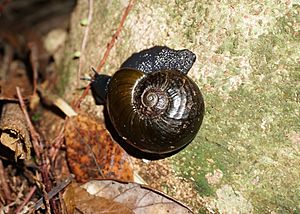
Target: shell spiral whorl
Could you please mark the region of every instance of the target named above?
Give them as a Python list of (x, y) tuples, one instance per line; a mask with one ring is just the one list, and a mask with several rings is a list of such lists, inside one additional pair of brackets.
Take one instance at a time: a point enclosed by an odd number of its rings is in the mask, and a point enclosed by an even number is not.
[(127, 141), (131, 142), (133, 146), (138, 144), (138, 148), (145, 152), (150, 152), (165, 153), (179, 149), (189, 143), (195, 136), (200, 127), (203, 116), (204, 102), (200, 91), (195, 83), (188, 77), (177, 71), (164, 71), (145, 74), (139, 71), (130, 69), (122, 69), (114, 74), (108, 88), (108, 110), (110, 113), (110, 118), (118, 133)]

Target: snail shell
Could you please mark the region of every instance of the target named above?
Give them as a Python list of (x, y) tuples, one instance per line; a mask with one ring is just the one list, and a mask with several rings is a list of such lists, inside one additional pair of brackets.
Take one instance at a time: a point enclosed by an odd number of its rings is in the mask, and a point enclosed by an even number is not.
[(107, 107), (112, 123), (121, 137), (133, 146), (145, 152), (162, 154), (171, 152), (179, 149), (192, 141), (199, 130), (203, 117), (204, 102), (200, 91), (196, 84), (188, 77), (177, 71), (164, 71), (147, 74), (137, 70), (122, 69), (115, 73), (112, 78), (108, 87)]
[[(171, 153), (181, 149), (191, 142), (195, 137), (201, 125), (204, 114), (204, 102), (203, 97), (196, 83), (186, 75), (195, 60), (194, 54), (188, 50), (177, 51), (164, 47), (155, 47), (134, 55), (124, 62), (120, 70), (115, 73), (110, 79), (105, 75), (98, 75), (92, 84), (92, 88), (100, 98), (98, 100), (105, 101), (110, 119), (119, 136), (132, 146), (139, 150), (147, 153), (160, 154)], [(107, 84), (100, 88), (100, 82), (107, 78)], [(191, 61), (185, 60), (183, 64), (180, 60), (187, 58)], [(102, 90), (100, 94), (98, 90)]]

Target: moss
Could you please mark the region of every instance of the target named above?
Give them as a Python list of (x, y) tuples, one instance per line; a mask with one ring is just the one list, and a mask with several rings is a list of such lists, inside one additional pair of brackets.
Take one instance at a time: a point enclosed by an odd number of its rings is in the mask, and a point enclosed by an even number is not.
[(235, 54), (238, 49), (237, 46), (238, 48), (238, 40), (236, 36), (237, 35), (229, 37), (228, 37), (218, 49), (216, 52), (216, 53), (221, 54), (227, 51), (231, 53), (231, 54)]
[[(240, 34), (231, 34), (223, 40), (215, 53), (219, 55), (227, 55), (229, 62), (223, 61), (221, 65), (225, 65), (226, 73), (216, 69), (215, 75), (206, 79), (206, 84), (210, 90), (204, 90), (206, 105), (206, 112), (204, 123), (198, 136), (192, 144), (183, 152), (176, 157), (175, 164), (177, 158), (185, 162), (179, 164), (180, 170), (188, 176), (192, 176), (196, 182), (201, 195), (213, 195), (214, 191), (222, 184), (229, 183), (236, 189), (242, 189), (244, 194), (254, 205), (256, 213), (264, 213), (273, 210), (279, 213), (296, 212), (299, 207), (300, 196), (299, 192), (300, 160), (297, 150), (291, 143), (287, 136), (290, 133), (299, 133), (300, 127), (299, 119), (300, 115), (297, 99), (300, 89), (299, 81), (300, 77), (299, 54), (299, 29), (295, 30), (295, 23), (299, 23), (299, 10), (297, 5), (288, 12), (278, 17), (267, 33), (261, 34), (258, 38), (245, 41), (239, 38)], [(207, 183), (205, 175), (215, 169), (221, 169), (225, 175), (219, 185), (212, 186)], [(250, 63), (248, 68), (243, 72), (240, 61), (234, 59), (235, 55), (240, 57), (243, 53), (245, 61)], [(238, 77), (237, 87), (232, 86), (233, 77)], [(212, 25), (213, 31), (217, 30), (217, 25)], [(214, 160), (212, 164), (207, 160)], [(197, 173), (190, 173), (197, 170)]]
[(210, 196), (214, 195), (214, 191), (213, 189), (208, 183), (206, 179), (204, 174), (200, 174), (202, 175), (197, 176), (196, 181), (196, 187), (198, 188), (196, 188), (202, 196)]

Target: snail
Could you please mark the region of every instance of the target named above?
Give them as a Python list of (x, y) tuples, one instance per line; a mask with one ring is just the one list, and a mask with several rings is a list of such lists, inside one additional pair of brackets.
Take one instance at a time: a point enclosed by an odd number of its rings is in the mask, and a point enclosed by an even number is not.
[(106, 105), (110, 121), (119, 135), (131, 146), (142, 152), (154, 154), (166, 154), (181, 150), (194, 139), (201, 126), (204, 114), (204, 102), (203, 97), (197, 85), (187, 74), (195, 61), (196, 57), (195, 54), (188, 50), (174, 50), (164, 46), (156, 46), (134, 54), (123, 63), (118, 71), (111, 76), (100, 74), (96, 74), (94, 79), (91, 84), (92, 91), (97, 104), (102, 104)]

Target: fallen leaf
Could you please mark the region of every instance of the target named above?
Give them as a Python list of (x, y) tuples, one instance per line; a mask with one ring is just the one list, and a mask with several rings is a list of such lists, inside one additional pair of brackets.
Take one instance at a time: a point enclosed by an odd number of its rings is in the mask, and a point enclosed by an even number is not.
[(119, 214), (121, 210), (122, 214), (133, 214), (134, 212), (132, 211), (127, 207), (121, 203), (113, 201), (113, 200), (106, 199), (105, 197), (98, 197), (93, 195), (89, 193), (83, 188), (79, 186), (76, 184), (71, 184), (64, 193), (63, 196), (64, 201), (67, 211), (67, 213), (94, 214), (99, 214), (103, 213), (112, 214)]
[(129, 161), (128, 154), (115, 142), (113, 140), (103, 124), (96, 121), (90, 117), (82, 115), (79, 115), (74, 117), (70, 117), (67, 123), (65, 131), (65, 136), (67, 148), (67, 160), (72, 171), (75, 175), (78, 182), (84, 182), (91, 179), (102, 178), (108, 178), (126, 181), (133, 181), (133, 171)]
[(190, 209), (179, 202), (159, 192), (135, 183), (123, 183), (111, 180), (92, 180), (80, 186), (73, 184), (68, 187), (63, 196), (66, 208), (69, 213), (81, 213), (85, 214), (92, 213), (107, 213), (112, 214), (116, 213), (129, 214), (129, 213), (140, 214), (144, 213), (151, 214), (186, 214), (193, 213)]

